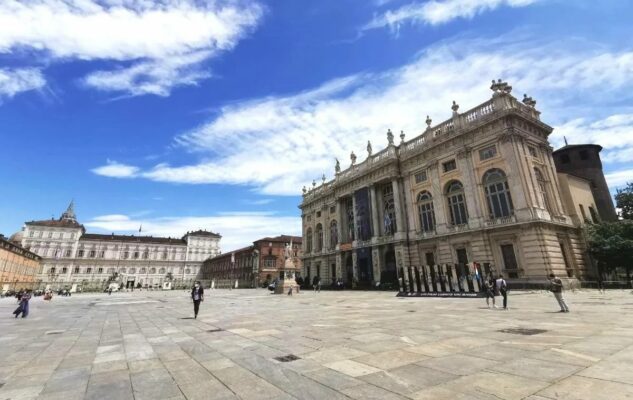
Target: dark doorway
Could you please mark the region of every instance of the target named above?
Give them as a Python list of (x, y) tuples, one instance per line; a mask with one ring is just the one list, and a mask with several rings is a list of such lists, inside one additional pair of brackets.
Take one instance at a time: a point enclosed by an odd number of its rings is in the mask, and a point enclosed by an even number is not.
[(135, 281), (133, 280), (129, 280), (128, 282), (127, 280), (126, 287), (128, 289), (133, 289), (134, 287), (134, 285)]
[(396, 261), (395, 252), (393, 249), (389, 249), (385, 254), (384, 259), (385, 261), (384, 266), (384, 270), (381, 270), (380, 282), (383, 283), (396, 284), (397, 282)]
[(434, 254), (433, 252), (426, 252), (425, 255), (426, 265), (435, 265)]
[(357, 250), (357, 256), (358, 270), (359, 274), (358, 279), (360, 284), (370, 284), (373, 279), (373, 273), (371, 251), (369, 248), (361, 248)]
[(351, 287), (353, 280), (353, 265), (352, 254), (348, 252), (349, 253), (345, 253), (345, 273), (347, 285)]
[(560, 241), (559, 243), (562, 255), (568, 277), (571, 278), (574, 276), (573, 269), (569, 262), (569, 261), (564, 243), (564, 242)]
[(509, 278), (518, 278), (518, 265), (516, 259), (514, 248), (512, 244), (505, 244), (501, 246), (501, 250), (504, 264), (504, 268), (507, 272)]

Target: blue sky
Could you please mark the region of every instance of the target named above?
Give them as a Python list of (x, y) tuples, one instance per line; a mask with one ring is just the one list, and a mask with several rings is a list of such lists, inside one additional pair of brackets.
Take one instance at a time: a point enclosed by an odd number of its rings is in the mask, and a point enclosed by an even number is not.
[(142, 223), (144, 234), (180, 236), (188, 229), (204, 228), (221, 233), (225, 252), (267, 234), (300, 233), (299, 209), (301, 187), (322, 176), (332, 177), (335, 156), (346, 166), (352, 149), (363, 160), (368, 138), (376, 151), (386, 145), (385, 130), (405, 131), (408, 139), (422, 132), (427, 113), (437, 123), (449, 117), (452, 99), (466, 110), (490, 98), (489, 80), (501, 77), (514, 86), (517, 97), (525, 93), (535, 98), (543, 120), (556, 128), (550, 139), (557, 148), (565, 135), (571, 143), (589, 142), (604, 145), (603, 160), (612, 190), (633, 176), (633, 24), (633, 3), (628, 1), (512, 0), (326, 0), (226, 1), (66, 0), (6, 0), (0, 3), (0, 212), (0, 232), (11, 235), (27, 220), (58, 217), (72, 198), (80, 221), (92, 232), (135, 232)]

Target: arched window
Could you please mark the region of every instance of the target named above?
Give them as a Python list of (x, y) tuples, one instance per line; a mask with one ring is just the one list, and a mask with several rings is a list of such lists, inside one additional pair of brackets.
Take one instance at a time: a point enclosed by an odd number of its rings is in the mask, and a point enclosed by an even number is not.
[(316, 247), (315, 249), (317, 252), (322, 250), (323, 248), (323, 229), (322, 224), (318, 223), (316, 227)]
[(433, 204), (432, 198), (431, 194), (427, 191), (423, 191), (418, 195), (417, 202), (420, 224), (420, 228), (422, 232), (433, 232), (435, 229), (435, 220)]
[(338, 229), (337, 222), (336, 220), (332, 220), (330, 224), (330, 241), (329, 246), (330, 250), (334, 250), (335, 249), (338, 242)]
[(311, 253), (312, 251), (312, 229), (310, 228), (308, 228), (306, 232), (306, 251), (307, 253)]
[(551, 209), (547, 187), (548, 187), (548, 183), (541, 172), (538, 168), (534, 168), (534, 170), (537, 182), (538, 189), (540, 193), (543, 203), (544, 207), (551, 213)]
[(491, 169), (484, 174), (483, 179), (483, 183), (488, 205), (489, 214), (491, 219), (505, 217), (509, 216), (513, 214), (513, 205), (506, 176), (502, 170), (498, 169)]
[(465, 201), (463, 185), (458, 181), (452, 181), (447, 186), (446, 193), (449, 212), (450, 222), (453, 225), (460, 225), (467, 224), (468, 220), (467, 207)]
[(166, 272), (165, 268), (160, 268), (159, 271), (160, 274), (165, 274)]
[(383, 210), (383, 233), (386, 235), (392, 235), (397, 231), (396, 222), (395, 207), (393, 191), (393, 185), (390, 183), (383, 186), (382, 190)]
[(150, 268), (149, 272), (150, 274), (154, 274), (156, 273), (156, 269), (154, 268)]

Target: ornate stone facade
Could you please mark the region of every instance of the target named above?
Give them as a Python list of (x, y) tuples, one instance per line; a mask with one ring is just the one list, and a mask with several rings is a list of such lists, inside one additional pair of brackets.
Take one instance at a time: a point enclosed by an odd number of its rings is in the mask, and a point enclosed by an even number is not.
[(181, 238), (171, 238), (134, 235), (94, 234), (86, 233), (84, 226), (78, 223), (72, 202), (59, 219), (26, 222), (21, 233), (22, 246), (41, 256), (42, 260), (37, 280), (55, 287), (68, 286), (75, 284), (89, 288), (100, 287), (113, 278), (126, 287), (160, 287), (166, 281), (172, 282), (175, 286), (190, 285), (198, 278), (203, 261), (220, 253), (219, 243), (221, 236), (211, 232), (201, 230), (188, 233)]
[(351, 285), (372, 285), (397, 282), (399, 269), (411, 266), (478, 262), (515, 281), (544, 281), (547, 273), (581, 279), (592, 273), (586, 259), (580, 231), (565, 212), (548, 137), (553, 128), (540, 120), (540, 112), (535, 109), (535, 101), (527, 96), (521, 102), (511, 95), (511, 87), (504, 82), (493, 81), (491, 99), (468, 111), (459, 114), (459, 105), (452, 102), (453, 118), (434, 126), (428, 116), (425, 132), (407, 142), (403, 132), (397, 145), (391, 131), (387, 132), (387, 148), (377, 152), (369, 152), (366, 160), (358, 162), (352, 152), (351, 166), (343, 171), (338, 164), (334, 179), (305, 191), (301, 205), (304, 243), (303, 273), (308, 279), (318, 273), (325, 285), (338, 277)]

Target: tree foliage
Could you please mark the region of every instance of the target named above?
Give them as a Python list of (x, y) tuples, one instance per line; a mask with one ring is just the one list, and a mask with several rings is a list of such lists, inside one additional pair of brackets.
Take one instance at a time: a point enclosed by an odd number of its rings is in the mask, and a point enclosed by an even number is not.
[(625, 268), (628, 278), (633, 268), (633, 220), (624, 220), (615, 222), (604, 222), (597, 224), (588, 224), (587, 229), (589, 244), (589, 251), (593, 257), (601, 263), (607, 271), (613, 270), (617, 268)]
[(617, 189), (615, 197), (616, 203), (616, 207), (621, 209), (621, 217), (625, 219), (632, 220), (633, 218), (633, 182), (629, 182), (624, 189)]

